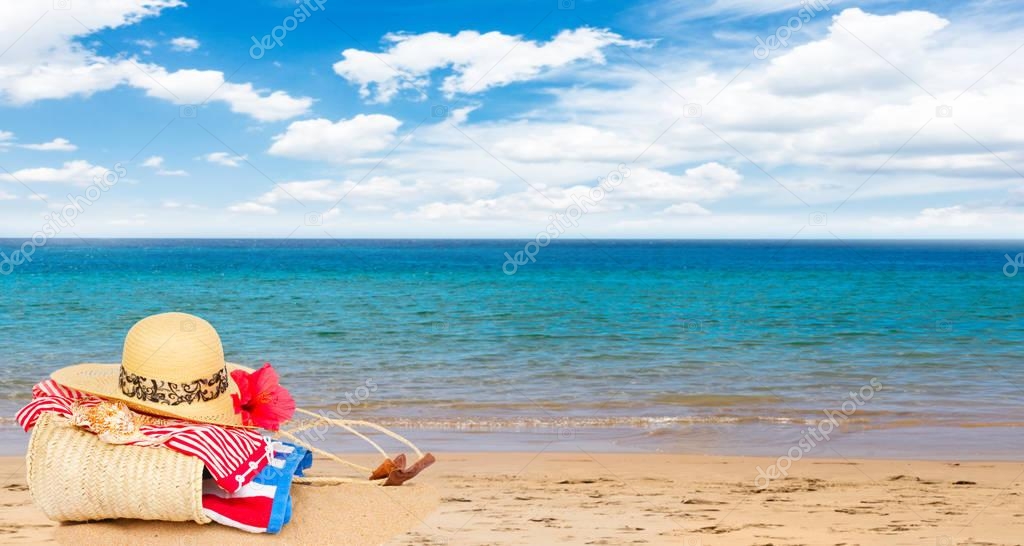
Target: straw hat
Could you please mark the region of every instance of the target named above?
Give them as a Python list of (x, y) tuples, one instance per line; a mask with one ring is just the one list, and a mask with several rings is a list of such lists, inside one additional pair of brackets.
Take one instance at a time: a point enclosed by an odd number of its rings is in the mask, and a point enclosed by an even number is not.
[(220, 338), (214, 328), (206, 321), (198, 317), (182, 313), (165, 313), (142, 319), (127, 333), (121, 364), (79, 364), (58, 370), (50, 377), (59, 384), (106, 399), (122, 401), (137, 411), (162, 416), (227, 426), (243, 426), (242, 417), (234, 411), (232, 396), (240, 391), (229, 374), (236, 369), (252, 372), (248, 368), (226, 363)]

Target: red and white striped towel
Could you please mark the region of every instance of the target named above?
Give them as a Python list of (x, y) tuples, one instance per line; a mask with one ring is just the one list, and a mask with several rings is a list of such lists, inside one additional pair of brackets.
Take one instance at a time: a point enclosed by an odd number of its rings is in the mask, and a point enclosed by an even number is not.
[[(267, 439), (252, 429), (227, 428), (216, 425), (209, 425), (169, 419), (162, 425), (143, 425), (138, 428), (142, 435), (159, 441), (155, 448), (164, 447), (186, 455), (199, 458), (219, 486), (229, 492), (234, 492), (252, 480), (268, 463), (274, 454)], [(46, 380), (33, 386), (33, 401), (20, 410), (15, 417), (26, 433), (33, 427), (42, 413), (51, 412), (71, 417), (73, 403), (88, 407), (98, 405), (102, 400), (89, 394), (62, 386), (51, 380)], [(129, 445), (147, 445), (147, 441), (136, 441)]]

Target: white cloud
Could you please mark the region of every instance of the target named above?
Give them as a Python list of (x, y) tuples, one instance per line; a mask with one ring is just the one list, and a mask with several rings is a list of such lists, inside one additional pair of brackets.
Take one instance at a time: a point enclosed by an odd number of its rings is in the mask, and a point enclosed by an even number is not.
[(36, 182), (45, 183), (64, 183), (85, 186), (93, 183), (95, 179), (102, 178), (108, 169), (94, 165), (84, 160), (76, 160), (65, 163), (59, 168), (43, 167), (22, 169), (9, 174), (5, 172), (0, 172), (0, 181), (30, 183)]
[(214, 152), (201, 156), (201, 158), (209, 162), (229, 167), (239, 167), (241, 163), (247, 160), (248, 155), (236, 155), (225, 152)]
[(192, 52), (200, 47), (200, 42), (196, 39), (185, 37), (176, 37), (169, 41), (174, 51)]
[(311, 98), (305, 97), (294, 98), (284, 91), (272, 91), (257, 89), (251, 84), (226, 82), (224, 75), (221, 71), (185, 69), (169, 72), (162, 66), (140, 64), (145, 71), (137, 70), (133, 64), (131, 70), (124, 69), (125, 77), (130, 85), (145, 90), (147, 95), (182, 105), (200, 104), (208, 102), (225, 102), (231, 111), (248, 115), (260, 121), (280, 121), (290, 119), (307, 113), (314, 102)]
[(75, 151), (79, 148), (66, 139), (62, 138), (55, 138), (54, 140), (45, 143), (21, 145), (22, 148), (39, 151), (62, 151), (66, 152)]
[(400, 213), (398, 218), (403, 219), (425, 220), (432, 221), (440, 220), (465, 221), (479, 220), (490, 218), (508, 217), (507, 213), (501, 208), (498, 200), (493, 199), (489, 200), (480, 200), (470, 203), (456, 203), (434, 202), (422, 205), (410, 213)]
[(665, 214), (691, 216), (706, 216), (711, 214), (711, 212), (696, 203), (681, 203), (670, 206), (663, 211)]
[(683, 176), (676, 176), (664, 171), (640, 167), (631, 169), (631, 174), (615, 192), (630, 198), (657, 201), (713, 201), (722, 198), (736, 190), (743, 176), (733, 168), (724, 166), (715, 161), (685, 170)]
[(159, 176), (189, 176), (186, 170), (172, 170), (164, 169), (165, 159), (161, 156), (150, 156), (143, 161), (142, 166), (154, 169), (156, 169), (155, 174)]
[(545, 124), (535, 127), (528, 127), (497, 142), (494, 147), (493, 152), (501, 156), (523, 161), (581, 160), (603, 159), (620, 155), (624, 149), (628, 150), (631, 145), (630, 140), (611, 130), (603, 130), (585, 125), (568, 123), (566, 124)]
[(468, 106), (451, 110), (448, 120), (451, 123), (455, 125), (460, 125), (465, 124), (468, 120), (469, 114), (479, 108), (479, 105), (471, 105)]
[(444, 184), (447, 190), (465, 199), (470, 200), (486, 196), (494, 193), (500, 187), (499, 183), (492, 179), (477, 177), (465, 177), (461, 178), (456, 178)]
[[(809, 11), (828, 11), (837, 7), (845, 0), (673, 0), (657, 0), (646, 2), (637, 7), (652, 24), (660, 26), (677, 26), (695, 19), (711, 17), (755, 17), (784, 12), (791, 12), (794, 16), (803, 8)], [(779, 21), (785, 24), (785, 18)]]
[(188, 209), (195, 210), (200, 208), (199, 206), (191, 203), (184, 203), (179, 201), (171, 200), (164, 200), (161, 204), (162, 209), (175, 210)]
[(401, 125), (400, 121), (388, 115), (375, 114), (367, 115), (361, 114), (349, 119), (342, 119), (336, 122), (325, 119), (317, 119), (293, 122), (288, 127), (286, 131), (273, 137), (274, 142), (269, 150), (269, 154), (293, 158), (332, 161), (338, 162), (361, 157), (367, 154), (391, 148), (396, 143), (396, 132)]
[[(482, 34), (475, 31), (462, 31), (454, 35), (435, 32), (420, 34), (389, 34), (384, 37), (386, 50), (378, 53), (353, 49), (344, 50), (343, 59), (332, 66), (338, 75), (359, 86), (361, 96), (380, 102), (388, 102), (402, 89), (411, 89), (423, 93), (430, 84), (430, 75), (435, 70), (450, 68), (453, 73), (442, 80), (441, 89), (446, 95), (479, 93), (491, 88), (536, 78), (548, 71), (579, 62), (602, 64), (606, 61), (602, 49), (611, 46), (635, 48), (651, 46), (650, 42), (630, 40), (606, 29), (583, 27), (573, 30), (564, 30), (545, 44), (495, 31)], [(513, 47), (516, 54), (507, 55)]]
[(246, 202), (228, 207), (229, 212), (244, 214), (253, 214), (270, 215), (277, 214), (278, 211), (272, 207), (251, 202)]
[(0, 190), (0, 201), (15, 200), (19, 198), (15, 195), (7, 192), (3, 190)]
[(920, 211), (917, 216), (910, 218), (895, 218), (877, 219), (883, 222), (906, 228), (967, 227), (976, 226), (991, 227), (992, 223), (1007, 215), (1008, 210), (995, 208), (970, 208), (963, 205), (955, 205), (945, 207), (927, 208)]
[(232, 206), (228, 209), (235, 212), (277, 213), (279, 207), (299, 202), (309, 206), (320, 206), (326, 210), (326, 219), (340, 214), (335, 205), (344, 200), (345, 205), (359, 210), (381, 213), (394, 212), (410, 204), (438, 198), (452, 198), (457, 200), (457, 204), (473, 201), (493, 193), (499, 188), (497, 181), (476, 177), (463, 177), (447, 180), (420, 180), (408, 183), (386, 176), (374, 176), (360, 183), (350, 180), (338, 181), (327, 179), (285, 182), (277, 185), (255, 199)]
[(142, 213), (137, 213), (128, 218), (118, 219), (111, 220), (107, 222), (109, 225), (120, 226), (142, 226), (146, 225), (147, 214)]
[(915, 221), (927, 224), (937, 223), (945, 225), (969, 225), (985, 217), (977, 211), (969, 211), (959, 204), (955, 206), (940, 208), (930, 208), (922, 210), (920, 214)]
[[(949, 25), (949, 21), (937, 15), (924, 11), (907, 11), (889, 15), (873, 15), (853, 7), (834, 16), (826, 38), (794, 47), (791, 52), (773, 58), (765, 72), (775, 90), (793, 93), (808, 93), (839, 88), (855, 90), (870, 82), (875, 90), (914, 84), (894, 70), (890, 63), (909, 64), (927, 55), (926, 51), (934, 46), (932, 42), (936, 35)], [(794, 79), (798, 74), (806, 75), (807, 66), (815, 66), (820, 77), (814, 78), (801, 77)], [(873, 49), (882, 50), (887, 62), (867, 49), (862, 43), (872, 44)]]
[[(434, 221), (483, 222), (523, 220), (544, 226), (546, 217), (556, 212), (564, 212), (569, 207), (585, 203), (586, 214), (620, 214), (627, 210), (649, 209), (652, 204), (662, 208), (673, 203), (663, 212), (675, 215), (706, 215), (711, 213), (692, 201), (714, 201), (730, 194), (738, 188), (742, 177), (737, 171), (716, 163), (709, 163), (685, 170), (682, 175), (646, 168), (634, 168), (617, 184), (601, 184), (613, 188), (596, 201), (588, 198), (594, 186), (577, 185), (558, 187), (537, 187), (487, 198), (484, 193), (478, 193), (461, 201), (435, 201), (419, 205), (411, 212), (398, 214), (397, 218)], [(594, 221), (599, 224), (608, 224), (607, 220)], [(436, 197), (431, 194), (422, 194), (425, 198)]]
[(34, 193), (33, 194), (28, 196), (28, 199), (34, 201), (45, 201), (50, 197), (46, 194)]
[(226, 103), (233, 112), (246, 114), (262, 121), (278, 121), (306, 114), (313, 102), (311, 98), (293, 97), (282, 91), (257, 90), (249, 83), (226, 83), (222, 71), (181, 69), (170, 73), (163, 67), (133, 59), (104, 57), (92, 49), (93, 44), (83, 45), (83, 39), (99, 31), (135, 24), (145, 18), (158, 16), (162, 10), (186, 6), (181, 0), (117, 0), (93, 4), (74, 11), (74, 17), (53, 10), (51, 0), (27, 0), (0, 3), (0, 36), (22, 36), (0, 59), (0, 98), (17, 106), (45, 99), (61, 99), (73, 96), (86, 96), (125, 85), (145, 90), (147, 95), (180, 104), (199, 104), (216, 91), (209, 101)]
[(977, 237), (997, 238), (1006, 234), (1019, 232), (1018, 227), (1024, 223), (1024, 212), (1020, 208), (992, 206), (949, 205), (949, 206), (925, 208), (913, 216), (896, 215), (871, 217), (864, 222), (864, 226), (871, 234), (890, 235), (894, 234), (930, 237), (955, 237), (967, 234)]
[(279, 184), (272, 190), (259, 197), (256, 202), (265, 205), (273, 204), (285, 200), (294, 198), (302, 202), (335, 202), (342, 198), (351, 188), (352, 184), (347, 185), (324, 179), (323, 180), (301, 181), (296, 181)]
[(253, 203), (261, 205), (273, 205), (283, 202), (297, 201), (304, 203), (316, 203), (333, 205), (343, 199), (354, 201), (360, 199), (374, 199), (394, 201), (408, 198), (418, 191), (417, 185), (404, 185), (396, 179), (385, 177), (373, 177), (361, 183), (350, 181), (337, 181), (326, 179), (303, 181), (294, 181), (278, 184), (274, 188), (257, 198)]

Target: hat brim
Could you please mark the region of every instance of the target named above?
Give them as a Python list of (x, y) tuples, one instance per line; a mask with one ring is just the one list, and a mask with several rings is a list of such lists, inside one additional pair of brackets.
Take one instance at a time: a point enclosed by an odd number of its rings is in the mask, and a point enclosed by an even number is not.
[(148, 414), (203, 423), (242, 428), (258, 428), (244, 425), (239, 414), (235, 413), (232, 395), (240, 392), (230, 373), (235, 370), (242, 370), (252, 374), (252, 369), (232, 363), (226, 364), (228, 375), (228, 390), (213, 400), (173, 406), (144, 401), (126, 396), (119, 388), (120, 364), (84, 363), (63, 368), (52, 373), (51, 379), (63, 386), (90, 394), (104, 399), (124, 402), (131, 409)]

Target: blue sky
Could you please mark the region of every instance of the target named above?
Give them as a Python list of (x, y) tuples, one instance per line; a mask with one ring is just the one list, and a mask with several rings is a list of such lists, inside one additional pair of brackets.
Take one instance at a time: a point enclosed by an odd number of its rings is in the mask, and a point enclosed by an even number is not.
[[(762, 237), (785, 238), (926, 237), (1018, 237), (1024, 214), (1024, 52), (1019, 52), (1023, 10), (1011, 2), (807, 2), (732, 0), (633, 2), (552, 0), (521, 2), (294, 2), (274, 1), (197, 3), (174, 0), (46, 0), (2, 4), (0, 12), (0, 236), (30, 237), (49, 223), (58, 236), (347, 237), (533, 237), (557, 222), (563, 237)], [(253, 42), (273, 33), (280, 41), (253, 59)]]

